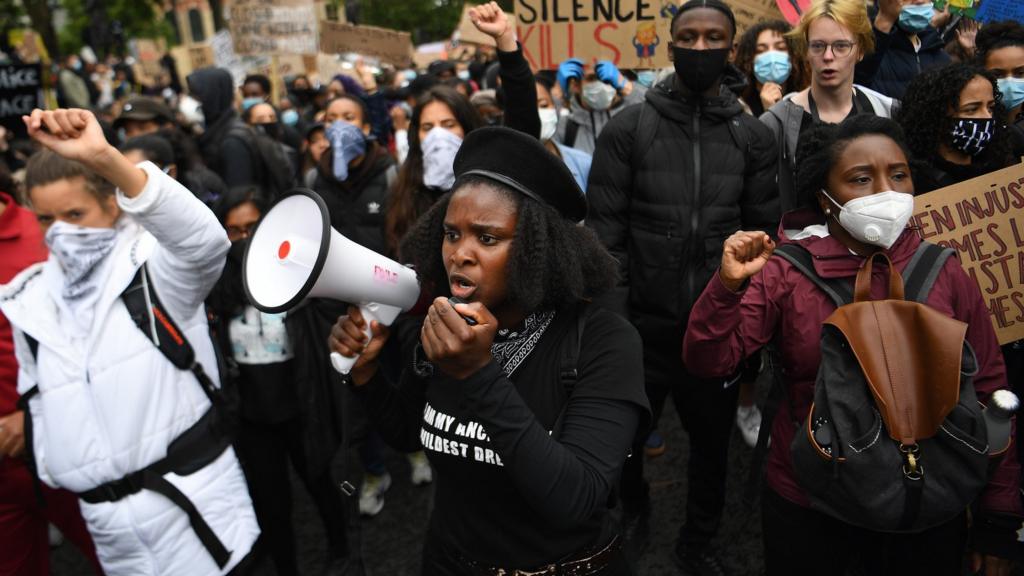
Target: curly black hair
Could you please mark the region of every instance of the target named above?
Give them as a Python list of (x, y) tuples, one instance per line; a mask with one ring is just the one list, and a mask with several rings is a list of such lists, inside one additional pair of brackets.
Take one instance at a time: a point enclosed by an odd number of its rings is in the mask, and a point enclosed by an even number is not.
[(741, 97), (749, 104), (761, 101), (756, 89), (756, 79), (753, 73), (757, 47), (757, 41), (760, 34), (766, 30), (771, 30), (776, 32), (785, 39), (791, 64), (791, 72), (783, 87), (783, 94), (800, 91), (808, 86), (809, 76), (805, 59), (799, 57), (797, 43), (793, 38), (786, 35), (793, 29), (785, 20), (767, 20), (758, 22), (749, 28), (742, 34), (737, 43), (734, 64), (745, 76), (748, 82)]
[(894, 120), (869, 114), (861, 114), (849, 118), (837, 125), (821, 124), (801, 136), (797, 148), (796, 190), (798, 206), (802, 208), (812, 208), (820, 213), (821, 209), (817, 199), (817, 192), (827, 187), (829, 173), (841, 154), (852, 141), (863, 136), (878, 135), (888, 137), (897, 143), (909, 160), (911, 156), (905, 142), (905, 138), (902, 128)]
[(941, 162), (940, 143), (949, 142), (950, 134), (956, 119), (949, 116), (949, 109), (957, 110), (960, 104), (960, 94), (969, 82), (978, 77), (982, 77), (991, 83), (995, 101), (993, 116), (997, 125), (992, 141), (974, 160), (981, 166), (991, 166), (995, 169), (1004, 167), (1010, 163), (1010, 132), (1005, 128), (1007, 112), (1002, 103), (1002, 96), (997, 86), (996, 79), (990, 72), (974, 64), (954, 63), (942, 67), (929, 69), (916, 76), (909, 84), (895, 118), (905, 132), (907, 145), (911, 151), (914, 160), (934, 165)]
[(991, 52), (1002, 48), (1014, 46), (1024, 47), (1024, 25), (1016, 21), (1009, 20), (1005, 21), (986, 23), (979, 31), (976, 38), (976, 58), (979, 65), (984, 66), (988, 56)]
[(479, 176), (467, 176), (459, 179), (451, 192), (444, 195), (420, 218), (401, 243), (402, 259), (414, 266), (425, 289), (437, 295), (449, 295), (447, 271), (442, 258), (442, 247), (444, 239), (443, 223), (452, 194), (468, 186), (481, 186), (493, 190), (515, 202), (517, 209), (517, 221), (507, 269), (509, 299), (528, 313), (540, 310), (556, 309), (594, 298), (610, 290), (617, 281), (617, 265), (613, 257), (608, 253), (592, 230), (575, 224), (564, 218), (553, 209), (501, 184)]

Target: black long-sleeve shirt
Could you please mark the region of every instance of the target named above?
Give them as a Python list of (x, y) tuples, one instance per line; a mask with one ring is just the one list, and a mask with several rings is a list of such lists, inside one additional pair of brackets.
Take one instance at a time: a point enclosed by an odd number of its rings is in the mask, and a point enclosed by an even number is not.
[(498, 49), (499, 70), (504, 96), (504, 103), (505, 109), (504, 116), (505, 126), (530, 135), (539, 139), (541, 128), (537, 103), (536, 81), (527, 61), (523, 55), (522, 48), (517, 42), (517, 50), (513, 52), (504, 52)]
[[(589, 547), (605, 545), (611, 538), (606, 506), (640, 423), (648, 418), (649, 408), (644, 390), (641, 342), (634, 328), (607, 310), (594, 310), (580, 339), (579, 376), (568, 402), (560, 376), (564, 338), (577, 327), (575, 311), (559, 312), (530, 354), (508, 378), (494, 361), (471, 377), (460, 381), (438, 373), (423, 380), (407, 369), (396, 388), (381, 373), (358, 391), (383, 438), (396, 448), (408, 450), (424, 447), (436, 471), (435, 508), (430, 522), (428, 542), (439, 542), (446, 551), (489, 566), (529, 569), (551, 563)], [(564, 405), (565, 410), (557, 439), (550, 433)]]

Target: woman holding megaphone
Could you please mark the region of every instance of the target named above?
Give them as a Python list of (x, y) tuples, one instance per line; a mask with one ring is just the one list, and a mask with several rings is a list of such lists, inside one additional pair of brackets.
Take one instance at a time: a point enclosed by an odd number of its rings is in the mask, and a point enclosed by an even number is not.
[(374, 321), (371, 340), (364, 335), (365, 321), (356, 307), (337, 322), (328, 341), (332, 350), (348, 357), (360, 355), (351, 372), (351, 382), (386, 440), (399, 450), (424, 447), (436, 471), (436, 498), (424, 549), (423, 574), (493, 574), (527, 569), (536, 574), (629, 574), (608, 514), (609, 502), (635, 434), (645, 426), (650, 413), (643, 387), (642, 353), (638, 334), (626, 320), (587, 303), (614, 286), (615, 262), (589, 230), (576, 224), (585, 214), (584, 196), (566, 167), (533, 137), (504, 128), (483, 128), (468, 135), (454, 162), (456, 183), (418, 222), (403, 243), (401, 254), (415, 266), (424, 289), (440, 296), (432, 302), (423, 325), (413, 363), (394, 384), (379, 370), (378, 355), (390, 333)]

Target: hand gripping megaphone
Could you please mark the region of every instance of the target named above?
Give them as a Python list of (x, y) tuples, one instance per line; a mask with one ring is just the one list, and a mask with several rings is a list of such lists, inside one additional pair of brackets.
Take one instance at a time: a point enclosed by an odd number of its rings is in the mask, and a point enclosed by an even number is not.
[[(390, 325), (401, 312), (409, 309), (419, 300), (420, 288), (413, 270), (348, 239), (331, 227), (328, 210), (321, 197), (308, 189), (296, 189), (282, 197), (264, 217), (253, 234), (245, 254), (243, 269), (243, 285), (249, 301), (259, 310), (270, 313), (278, 313), (291, 309), (307, 298), (329, 298), (358, 305), (367, 324), (366, 333), (370, 337), (370, 324), (373, 319), (383, 325)], [(332, 352), (330, 362), (339, 373), (348, 374), (356, 360)]]

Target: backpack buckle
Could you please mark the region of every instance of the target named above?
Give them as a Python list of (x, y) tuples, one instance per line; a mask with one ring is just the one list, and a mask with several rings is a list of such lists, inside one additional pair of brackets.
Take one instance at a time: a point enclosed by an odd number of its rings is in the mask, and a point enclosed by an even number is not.
[(917, 481), (923, 479), (924, 470), (923, 466), (920, 462), (919, 450), (919, 446), (915, 444), (908, 446), (900, 443), (899, 448), (904, 457), (903, 473), (907, 480)]

